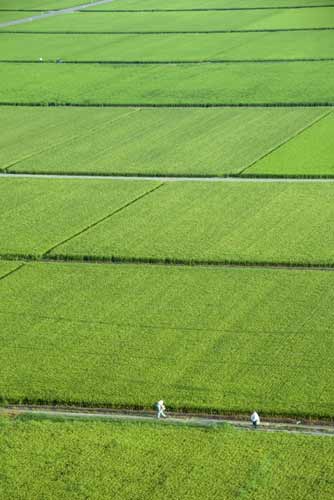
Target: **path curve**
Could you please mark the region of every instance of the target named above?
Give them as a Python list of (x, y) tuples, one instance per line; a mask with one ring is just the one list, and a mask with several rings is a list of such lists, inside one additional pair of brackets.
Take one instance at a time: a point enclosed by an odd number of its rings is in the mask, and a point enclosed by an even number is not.
[(10, 26), (24, 24), (30, 22), (64, 14), (74, 13), (75, 12), (92, 7), (109, 3), (114, 0), (99, 0), (97, 1), (72, 7), (59, 10), (51, 10), (44, 13), (16, 20), (4, 22), (5, 23), (0, 23), (0, 28), (8, 27)]
[[(61, 417), (77, 419), (101, 419), (105, 420), (147, 422), (157, 421), (154, 411), (134, 410), (119, 410), (106, 408), (104, 409), (100, 408), (60, 407), (31, 405), (10, 405), (5, 408), (0, 408), (0, 414), (15, 416), (24, 414), (33, 415), (40, 415), (48, 417)], [(308, 423), (291, 419), (277, 419), (273, 420), (267, 419), (263, 419), (261, 424), (255, 431), (268, 432), (283, 432), (293, 434), (297, 434), (323, 436), (330, 436), (334, 437), (334, 425), (327, 422)], [(250, 431), (254, 431), (250, 423), (249, 419), (238, 419), (231, 416), (209, 415), (199, 415), (174, 412), (170, 412), (166, 419), (162, 419), (158, 422), (164, 424), (187, 425), (203, 427), (209, 427), (220, 426), (228, 424), (237, 428)]]
[(231, 176), (221, 177), (205, 176), (201, 177), (191, 176), (166, 176), (134, 175), (110, 175), (72, 174), (55, 174), (11, 173), (2, 172), (4, 173), (0, 173), (0, 178), (31, 178), (54, 179), (64, 179), (68, 180), (73, 179), (79, 179), (90, 180), (94, 179), (99, 180), (130, 180), (128, 181), (139, 180), (169, 182), (221, 182), (234, 183), (238, 182), (245, 183), (334, 183), (334, 177), (323, 178), (317, 177), (302, 177), (298, 178), (294, 177), (243, 177)]

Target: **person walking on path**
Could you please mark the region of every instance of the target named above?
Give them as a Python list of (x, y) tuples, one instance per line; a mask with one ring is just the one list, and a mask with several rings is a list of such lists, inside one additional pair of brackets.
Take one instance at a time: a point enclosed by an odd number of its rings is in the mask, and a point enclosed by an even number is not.
[(251, 416), (251, 421), (253, 425), (254, 428), (258, 428), (257, 427), (260, 423), (260, 418), (257, 412), (255, 411), (254, 411)]
[(165, 412), (166, 408), (163, 400), (161, 400), (156, 403), (157, 414), (157, 418), (160, 419), (162, 417), (166, 418), (166, 416)]

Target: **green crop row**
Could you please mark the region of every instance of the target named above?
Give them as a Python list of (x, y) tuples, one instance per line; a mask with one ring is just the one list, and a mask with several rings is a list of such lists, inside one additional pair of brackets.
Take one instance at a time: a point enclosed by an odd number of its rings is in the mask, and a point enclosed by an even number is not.
[(309, 271), (129, 265), (30, 263), (0, 281), (0, 360), (1, 370), (0, 393), (2, 399), (14, 402), (21, 401), (151, 408), (153, 402), (163, 396), (170, 408), (194, 411), (249, 413), (254, 407), (264, 414), (324, 417), (334, 417), (333, 367), (334, 343), (332, 332), (333, 314), (334, 272)]
[(159, 182), (107, 180), (15, 179), (7, 178), (0, 181), (1, 214), (0, 219), (0, 251), (1, 255), (36, 256), (47, 255), (53, 258), (117, 260), (156, 262), (238, 263), (304, 265), (334, 265), (333, 242), (333, 199), (334, 183), (234, 182), (168, 182), (163, 185)]
[(50, 17), (30, 23), (26, 26), (14, 26), (10, 29), (18, 31), (50, 31), (55, 30), (64, 32), (68, 31), (137, 32), (191, 32), (233, 30), (294, 29), (334, 27), (334, 13), (332, 7), (315, 9), (259, 10), (250, 11), (196, 12), (143, 12), (139, 13), (119, 12), (110, 13), (100, 12), (78, 12), (61, 16)]
[(154, 35), (93, 35), (26, 34), (22, 33), (2, 34), (0, 39), (4, 50), (1, 60), (32, 60), (39, 61), (41, 56), (44, 60), (109, 61), (196, 61), (234, 59), (253, 60), (313, 58), (330, 58), (334, 56), (334, 50), (332, 42), (333, 35), (331, 31), (299, 31), (301, 32), (237, 33), (220, 34)]
[[(323, 108), (249, 108), (195, 109), (167, 108), (163, 109), (113, 108), (69, 108), (1, 107), (2, 132), (0, 138), (1, 157), (0, 168), (11, 172), (56, 173), (167, 175), (215, 175), (220, 176), (239, 172), (326, 114), (327, 110)], [(299, 149), (300, 166), (307, 164), (307, 168), (298, 170), (301, 175), (332, 174), (333, 141), (323, 141), (317, 132), (318, 127), (309, 128), (308, 139), (312, 145), (311, 137), (314, 128), (318, 146), (317, 155), (321, 146), (323, 153), (322, 158), (313, 158), (308, 149)], [(287, 174), (293, 166), (288, 158), (276, 168), (274, 172)], [(326, 138), (332, 132), (330, 127), (321, 129)], [(322, 126), (330, 125), (333, 119), (321, 121)], [(253, 169), (259, 169), (261, 161)], [(252, 173), (252, 168), (245, 173)]]
[(34, 419), (25, 417), (12, 420), (1, 418), (0, 423), (1, 448), (0, 461), (2, 476), (0, 491), (3, 498), (33, 500), (62, 500), (69, 497), (73, 500), (87, 498), (91, 500), (132, 500), (138, 497), (142, 500), (172, 498), (183, 500), (196, 498), (233, 500), (238, 496), (253, 500), (260, 498), (271, 500), (282, 498), (298, 500), (331, 500), (333, 496), (333, 439), (311, 436), (301, 436), (241, 431), (228, 428), (210, 429), (136, 423)]
[(109, 104), (136, 105), (153, 104), (161, 105), (232, 104), (265, 104), (286, 103), (314, 104), (327, 103), (334, 104), (332, 86), (334, 75), (334, 62), (292, 62), (287, 64), (265, 63), (267, 64), (239, 63), (201, 65), (195, 64), (165, 65), (113, 65), (83, 64), (72, 65), (60, 64), (0, 64), (0, 102), (17, 103), (46, 103)]

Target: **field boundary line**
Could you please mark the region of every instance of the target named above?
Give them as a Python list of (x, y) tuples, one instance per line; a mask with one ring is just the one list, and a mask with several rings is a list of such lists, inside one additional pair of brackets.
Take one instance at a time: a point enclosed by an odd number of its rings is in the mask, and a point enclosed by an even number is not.
[(61, 246), (65, 244), (86, 232), (95, 227), (99, 224), (109, 219), (127, 208), (143, 198), (149, 195), (164, 185), (165, 184), (161, 183), (159, 185), (143, 193), (115, 210), (111, 213), (90, 224), (81, 230), (62, 241), (56, 244), (43, 253), (43, 257), (47, 257), (52, 251)]
[(56, 59), (44, 59), (43, 61), (28, 59), (26, 60), (22, 59), (18, 60), (8, 59), (0, 59), (0, 64), (52, 64), (91, 65), (95, 64), (104, 65), (180, 65), (231, 64), (285, 64), (294, 63), (317, 62), (330, 62), (334, 61), (334, 57), (314, 58), (276, 59), (212, 59), (190, 60), (109, 60), (69, 60), (64, 59), (60, 60)]
[(23, 262), (15, 268), (2, 275), (0, 275), (0, 281), (4, 280), (5, 279), (18, 271), (23, 267), (24, 267), (26, 263), (24, 262)]
[[(321, 5), (278, 6), (240, 7), (195, 8), (165, 9), (156, 8), (148, 9), (103, 9), (87, 9), (82, 12), (89, 13), (91, 12), (96, 13), (137, 13), (146, 12), (148, 13), (171, 12), (175, 13), (180, 12), (204, 12), (237, 11), (252, 11), (275, 10), (296, 10), (307, 9), (330, 8), (334, 7), (334, 4), (325, 4)], [(31, 12), (35, 11), (32, 8)]]
[[(83, 12), (87, 13), (91, 12), (98, 13), (121, 13), (162, 12), (188, 12), (233, 11), (242, 11), (265, 10), (284, 10), (307, 9), (330, 8), (334, 7), (334, 4), (322, 4), (320, 5), (303, 5), (281, 6), (238, 7), (196, 8), (166, 9), (155, 8), (149, 9), (96, 9), (86, 8)], [(49, 9), (33, 9), (35, 8), (16, 9), (0, 8), (0, 12), (46, 12), (64, 10), (59, 8)]]
[(321, 108), (334, 107), (334, 99), (333, 102), (297, 102), (255, 103), (89, 103), (55, 102), (14, 102), (4, 101), (0, 102), (0, 106), (21, 107), (58, 107), (91, 108), (142, 108), (224, 108), (304, 108), (312, 108), (317, 107)]
[(290, 418), (272, 419), (263, 417), (261, 425), (257, 429), (253, 429), (249, 419), (244, 415), (221, 415), (197, 413), (169, 412), (167, 418), (158, 420), (155, 416), (155, 412), (146, 410), (138, 410), (103, 408), (61, 407), (54, 406), (36, 405), (10, 405), (0, 408), (0, 414), (16, 416), (19, 415), (32, 415), (50, 417), (57, 417), (77, 419), (103, 419), (129, 421), (137, 421), (154, 422), (161, 425), (172, 424), (208, 427), (222, 426), (227, 424), (240, 429), (259, 432), (286, 432), (296, 434), (326, 436), (330, 436), (334, 437), (334, 427), (331, 421), (317, 421), (314, 423), (303, 419), (299, 420)]
[(25, 30), (1, 30), (0, 34), (23, 34), (46, 35), (54, 34), (65, 35), (117, 35), (165, 35), (212, 34), (246, 33), (265, 33), (288, 32), (296, 32), (303, 31), (301, 32), (316, 31), (334, 31), (334, 26), (328, 27), (320, 27), (298, 28), (278, 28), (234, 30), (212, 30), (190, 31), (76, 31), (68, 30), (64, 31), (54, 30), (43, 31)]
[[(53, 248), (40, 256), (29, 254), (16, 254), (10, 253), (4, 254), (0, 254), (0, 260), (9, 261), (24, 261), (24, 263), (52, 263), (75, 264), (118, 265), (156, 266), (169, 267), (196, 267), (212, 269), (217, 268), (246, 269), (265, 269), (276, 270), (334, 272), (334, 262), (329, 264), (319, 263), (282, 262), (250, 261), (248, 260), (240, 261), (229, 259), (218, 261), (182, 259), (139, 257), (105, 256), (79, 255), (71, 255), (61, 254), (49, 255)], [(56, 245), (56, 248), (82, 233), (79, 233)], [(85, 228), (83, 232), (87, 231), (91, 227)], [(103, 220), (93, 224), (96, 225)]]
[(332, 110), (323, 113), (321, 116), (316, 118), (305, 126), (294, 133), (289, 137), (285, 140), (265, 153), (252, 162), (246, 167), (239, 172), (239, 176), (243, 174), (249, 169), (255, 166), (257, 163), (278, 150), (290, 142), (321, 121), (332, 113)]
[(38, 173), (26, 172), (6, 172), (6, 170), (19, 162), (15, 162), (12, 166), (4, 167), (2, 173), (0, 169), (0, 178), (27, 178), (64, 179), (69, 180), (73, 179), (92, 180), (127, 180), (131, 181), (136, 180), (159, 181), (164, 183), (169, 182), (224, 182), (259, 183), (330, 183), (334, 182), (334, 174), (330, 176), (268, 176), (260, 174), (254, 175), (227, 174), (220, 176), (195, 176), (179, 175), (175, 176), (152, 174), (131, 174), (83, 173), (54, 173), (42, 172)]
[(57, 10), (53, 10), (47, 9), (47, 11), (42, 11), (42, 13), (32, 16), (15, 20), (5, 22), (0, 24), (0, 28), (10, 26), (22, 24), (39, 20), (55, 16), (81, 11), (81, 9), (85, 9), (99, 5), (107, 4), (112, 2), (114, 0), (97, 0), (88, 4), (83, 4)]

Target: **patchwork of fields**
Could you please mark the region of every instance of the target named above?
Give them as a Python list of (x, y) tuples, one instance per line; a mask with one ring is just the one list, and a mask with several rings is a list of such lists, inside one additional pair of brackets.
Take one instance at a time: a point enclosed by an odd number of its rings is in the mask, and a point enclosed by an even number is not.
[[(174, 411), (248, 415), (255, 408), (263, 417), (334, 419), (333, 363), (334, 235), (334, 87), (334, 1), (302, 0), (115, 0), (66, 14), (58, 12), (41, 19), (0, 28), (0, 108), (2, 128), (0, 142), (0, 402), (60, 404), (146, 409), (162, 397)], [(1, 417), (0, 498), (17, 500), (22, 491), (29, 491), (23, 499), (86, 498), (157, 498), (252, 498), (333, 499), (333, 439), (301, 436), (128, 423), (75, 422), (20, 418), (14, 421)], [(0, 0), (0, 24), (47, 11), (81, 5), (76, 0)]]

